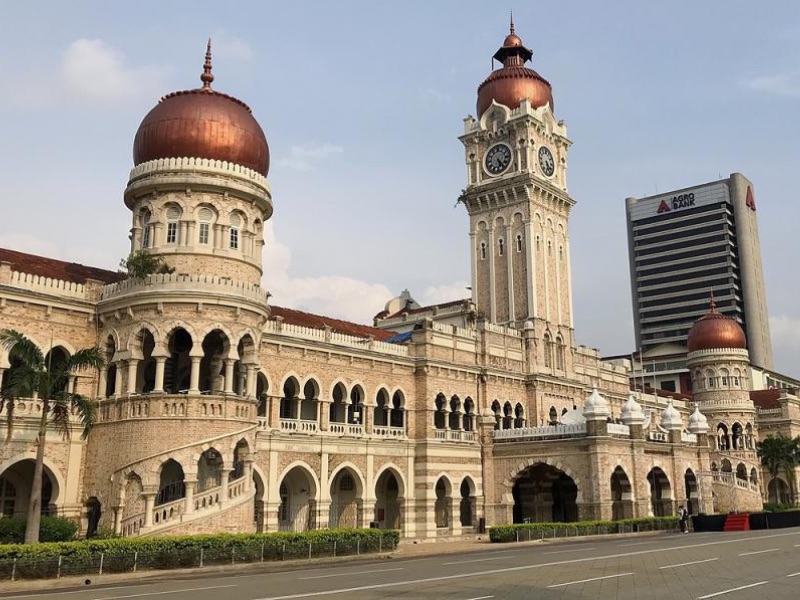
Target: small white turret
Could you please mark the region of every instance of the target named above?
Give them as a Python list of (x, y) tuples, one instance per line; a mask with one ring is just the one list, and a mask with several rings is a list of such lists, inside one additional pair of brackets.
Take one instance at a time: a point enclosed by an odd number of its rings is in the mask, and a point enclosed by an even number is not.
[(689, 416), (688, 428), (689, 432), (695, 434), (703, 434), (708, 433), (709, 427), (707, 418), (699, 411), (699, 403), (695, 403), (695, 407), (694, 412)]
[(626, 425), (643, 425), (645, 420), (645, 416), (641, 406), (636, 400), (635, 394), (631, 393), (621, 407), (621, 420)]
[(664, 410), (661, 415), (661, 427), (669, 431), (680, 430), (682, 429), (683, 425), (681, 416), (679, 412), (673, 405), (672, 399), (670, 398), (665, 409)]
[(603, 396), (599, 394), (598, 390), (594, 388), (591, 394), (585, 402), (583, 414), (586, 420), (606, 420), (611, 414), (608, 402)]

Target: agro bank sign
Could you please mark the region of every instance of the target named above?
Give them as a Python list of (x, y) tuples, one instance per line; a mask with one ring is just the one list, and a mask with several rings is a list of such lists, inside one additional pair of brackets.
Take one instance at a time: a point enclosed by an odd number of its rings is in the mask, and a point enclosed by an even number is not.
[(665, 216), (679, 213), (697, 207), (714, 204), (730, 203), (729, 187), (723, 182), (713, 183), (654, 196), (639, 199), (629, 207), (631, 218), (634, 222), (643, 219), (651, 218), (655, 216)]

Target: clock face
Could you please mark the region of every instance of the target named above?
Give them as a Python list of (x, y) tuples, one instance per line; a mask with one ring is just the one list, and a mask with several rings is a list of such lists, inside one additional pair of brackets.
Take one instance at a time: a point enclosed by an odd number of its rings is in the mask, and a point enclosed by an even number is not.
[(509, 146), (501, 143), (493, 146), (488, 150), (485, 156), (485, 168), (488, 173), (492, 175), (498, 175), (504, 172), (510, 166), (512, 159), (512, 152)]
[(555, 165), (553, 156), (550, 150), (545, 146), (541, 146), (538, 151), (538, 159), (540, 167), (545, 176), (550, 177), (554, 174)]

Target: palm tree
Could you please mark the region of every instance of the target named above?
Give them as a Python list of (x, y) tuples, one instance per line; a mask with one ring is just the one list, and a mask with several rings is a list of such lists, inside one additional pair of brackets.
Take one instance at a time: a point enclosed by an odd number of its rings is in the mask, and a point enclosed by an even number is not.
[(776, 479), (781, 468), (786, 470), (790, 488), (791, 500), (794, 504), (794, 469), (800, 457), (800, 436), (793, 439), (780, 433), (776, 436), (770, 435), (757, 443), (756, 447), (761, 463), (768, 471), (771, 477), (770, 484)]
[(58, 364), (53, 364), (52, 351), (46, 357), (32, 341), (20, 332), (4, 328), (0, 333), (0, 343), (9, 353), (9, 359), (15, 362), (15, 366), (7, 375), (0, 397), (0, 414), (5, 410), (7, 433), (6, 443), (10, 441), (14, 426), (14, 404), (16, 398), (30, 398), (37, 395), (42, 404), (42, 412), (38, 429), (37, 448), (31, 492), (27, 515), (25, 543), (38, 543), (41, 514), (43, 464), (47, 431), (50, 425), (64, 437), (69, 438), (71, 417), (74, 413), (81, 421), (83, 428), (82, 437), (86, 438), (94, 422), (95, 410), (91, 400), (79, 394), (66, 391), (69, 377), (77, 371), (102, 368), (104, 364), (102, 353), (98, 347), (79, 350)]

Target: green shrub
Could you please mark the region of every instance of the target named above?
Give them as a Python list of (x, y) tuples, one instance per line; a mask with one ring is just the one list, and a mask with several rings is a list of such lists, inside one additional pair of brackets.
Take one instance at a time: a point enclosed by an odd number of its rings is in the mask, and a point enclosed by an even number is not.
[(310, 552), (314, 557), (376, 552), (395, 549), (399, 541), (399, 532), (395, 530), (357, 529), (319, 530), (299, 533), (279, 532), (263, 534), (223, 534), (174, 537), (112, 538), (22, 545), (18, 544), (0, 545), (0, 580), (9, 578), (12, 564), (16, 558), (15, 572), (17, 578), (37, 578), (54, 577), (58, 574), (75, 574), (98, 573), (101, 555), (103, 555), (103, 573), (132, 571), (135, 563), (138, 570), (152, 568), (165, 569), (191, 567), (203, 565), (282, 560), (308, 558)]
[[(71, 520), (62, 518), (42, 516), (40, 525), (39, 536), (40, 542), (61, 542), (73, 539), (78, 528), (77, 524)], [(0, 518), (0, 544), (20, 544), (24, 542), (26, 519), (18, 517)]]
[(800, 510), (800, 507), (792, 504), (778, 503), (763, 503), (763, 512), (774, 512), (791, 511), (795, 511)]
[(678, 526), (678, 517), (646, 517), (611, 521), (588, 521), (567, 523), (559, 522), (540, 522), (494, 526), (489, 529), (490, 541), (499, 543), (531, 540), (546, 537), (568, 537), (638, 531), (648, 531), (673, 528)]

